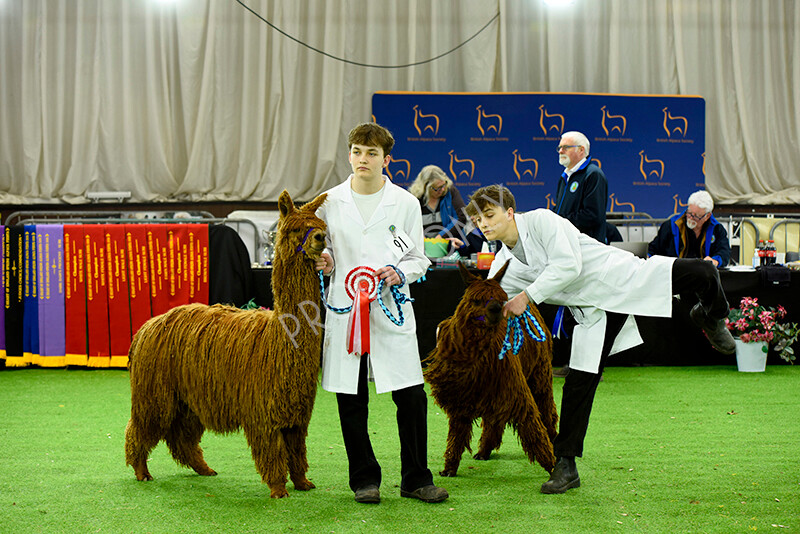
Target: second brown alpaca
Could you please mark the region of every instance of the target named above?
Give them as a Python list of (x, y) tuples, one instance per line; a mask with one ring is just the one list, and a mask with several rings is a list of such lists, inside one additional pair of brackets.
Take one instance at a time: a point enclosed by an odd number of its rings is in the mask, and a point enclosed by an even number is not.
[(536, 461), (550, 473), (555, 464), (552, 442), (557, 433), (557, 415), (552, 386), (552, 339), (537, 308), (531, 305), (531, 311), (545, 333), (545, 341), (535, 341), (526, 334), (520, 351), (516, 355), (509, 351), (499, 359), (507, 327), (507, 319), (502, 316), (502, 308), (508, 297), (499, 283), (507, 268), (507, 262), (492, 279), (485, 280), (470, 273), (459, 263), (462, 277), (468, 286), (453, 316), (440, 323), (437, 338), (437, 347), (429, 354), (425, 377), (430, 386), (433, 398), (448, 416), (449, 430), (442, 476), (456, 476), (464, 449), (472, 450), (470, 444), (474, 421), (482, 419), (482, 431), (475, 459), (488, 460), (492, 451), (500, 447), (505, 426), (510, 424), (517, 434), (523, 449), (531, 462)]

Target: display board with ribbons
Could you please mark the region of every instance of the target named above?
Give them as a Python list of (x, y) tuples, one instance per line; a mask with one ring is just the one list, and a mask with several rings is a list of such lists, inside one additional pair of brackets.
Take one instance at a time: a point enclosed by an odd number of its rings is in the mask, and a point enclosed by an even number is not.
[(125, 367), (132, 335), (150, 318), (181, 304), (209, 303), (209, 224), (30, 224), (4, 227), (0, 233), (3, 271), (2, 284), (2, 320), (0, 324), (0, 355), (9, 367), (33, 364), (48, 367), (79, 365), (94, 367)]

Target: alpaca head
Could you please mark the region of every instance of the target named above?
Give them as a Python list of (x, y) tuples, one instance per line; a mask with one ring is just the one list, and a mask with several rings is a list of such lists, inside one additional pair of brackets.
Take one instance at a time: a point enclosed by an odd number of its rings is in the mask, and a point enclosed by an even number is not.
[(502, 309), (508, 298), (506, 293), (500, 286), (500, 282), (508, 267), (510, 259), (491, 279), (484, 279), (469, 272), (460, 261), (459, 266), (462, 278), (467, 286), (456, 313), (460, 321), (465, 321), (465, 326), (476, 328), (496, 325), (503, 320)]
[(277, 228), (279, 238), (276, 248), (276, 256), (281, 254), (287, 257), (296, 254), (300, 254), (305, 258), (312, 262), (318, 259), (325, 248), (326, 224), (314, 213), (326, 199), (326, 194), (322, 194), (310, 202), (297, 209), (294, 204), (288, 192), (284, 190), (279, 198), (280, 217)]

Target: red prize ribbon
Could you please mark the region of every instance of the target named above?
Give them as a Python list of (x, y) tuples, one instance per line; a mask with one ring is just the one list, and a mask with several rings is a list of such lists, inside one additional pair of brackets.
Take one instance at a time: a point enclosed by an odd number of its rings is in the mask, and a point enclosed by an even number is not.
[(345, 287), (348, 297), (354, 300), (348, 322), (348, 352), (359, 356), (370, 351), (369, 309), (371, 301), (376, 299), (379, 280), (373, 268), (363, 266), (359, 266), (350, 271), (345, 278)]

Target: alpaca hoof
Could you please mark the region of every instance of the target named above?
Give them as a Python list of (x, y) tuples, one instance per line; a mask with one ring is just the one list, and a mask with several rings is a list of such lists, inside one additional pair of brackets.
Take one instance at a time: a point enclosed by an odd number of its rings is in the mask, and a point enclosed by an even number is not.
[(483, 453), (479, 452), (475, 454), (474, 453), (473, 458), (476, 460), (480, 460), (482, 461), (489, 460), (491, 455), (491, 452), (487, 453)]
[(457, 470), (456, 470), (445, 469), (441, 471), (440, 470), (439, 475), (443, 477), (453, 477), (457, 476)]
[(551, 475), (555, 467), (556, 463), (556, 459), (554, 456), (545, 460), (540, 459), (542, 458), (537, 458), (537, 460), (542, 467)]
[(152, 481), (153, 479), (152, 475), (148, 473), (145, 473), (141, 474), (137, 474), (136, 477), (138, 481)]
[(270, 497), (274, 499), (288, 497), (289, 495), (288, 491), (284, 488), (280, 488), (280, 489), (271, 490)]
[(316, 488), (316, 486), (310, 480), (306, 479), (298, 482), (294, 482), (294, 486), (296, 490), (303, 491), (307, 491)]

